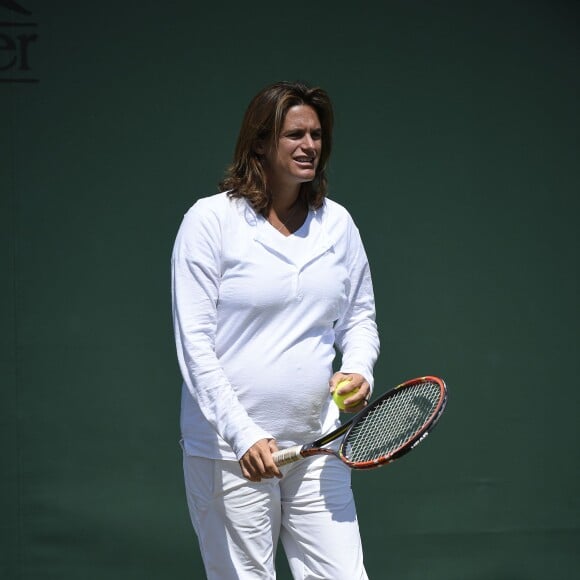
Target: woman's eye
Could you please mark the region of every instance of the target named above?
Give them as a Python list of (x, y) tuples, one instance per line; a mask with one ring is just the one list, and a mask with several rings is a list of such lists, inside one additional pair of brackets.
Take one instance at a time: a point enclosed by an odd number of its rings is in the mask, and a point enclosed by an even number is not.
[[(298, 131), (294, 132), (290, 132), (285, 135), (288, 139), (298, 140), (304, 137), (305, 133), (304, 131)], [(313, 140), (320, 140), (322, 137), (321, 131), (313, 131), (310, 135)]]

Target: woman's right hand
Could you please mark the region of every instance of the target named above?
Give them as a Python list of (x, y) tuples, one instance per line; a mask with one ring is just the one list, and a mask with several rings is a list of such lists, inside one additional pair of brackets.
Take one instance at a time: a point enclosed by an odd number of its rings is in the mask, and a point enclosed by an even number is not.
[(239, 461), (243, 476), (250, 481), (255, 482), (259, 482), (262, 478), (283, 477), (273, 460), (272, 454), (279, 450), (274, 439), (261, 439), (249, 448)]

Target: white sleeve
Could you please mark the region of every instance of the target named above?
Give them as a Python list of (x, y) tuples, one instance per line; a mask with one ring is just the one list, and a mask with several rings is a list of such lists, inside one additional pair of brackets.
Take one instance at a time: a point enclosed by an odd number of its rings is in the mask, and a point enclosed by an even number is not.
[(238, 459), (259, 439), (273, 437), (253, 422), (240, 402), (215, 353), (216, 315), (220, 275), (221, 226), (217, 215), (198, 202), (185, 215), (176, 238), (172, 256), (172, 298), (174, 329), (178, 361), (184, 381), (204, 416), (217, 432), (232, 448)]
[(350, 284), (347, 307), (335, 325), (335, 342), (342, 355), (341, 372), (362, 374), (373, 388), (374, 384), (373, 368), (378, 357), (380, 345), (376, 321), (375, 302), (370, 270), (368, 261), (358, 229), (353, 221), (349, 219), (347, 257), (347, 267), (349, 272)]

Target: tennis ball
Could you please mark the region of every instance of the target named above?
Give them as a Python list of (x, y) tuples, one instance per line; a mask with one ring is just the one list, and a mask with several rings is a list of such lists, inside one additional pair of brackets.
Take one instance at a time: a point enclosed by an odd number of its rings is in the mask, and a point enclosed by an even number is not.
[(350, 391), (343, 394), (338, 394), (337, 392), (340, 387), (346, 384), (352, 380), (350, 378), (346, 378), (341, 380), (336, 386), (332, 394), (332, 397), (335, 403), (341, 410), (345, 410), (347, 408), (344, 401), (353, 395), (358, 391), (358, 388)]

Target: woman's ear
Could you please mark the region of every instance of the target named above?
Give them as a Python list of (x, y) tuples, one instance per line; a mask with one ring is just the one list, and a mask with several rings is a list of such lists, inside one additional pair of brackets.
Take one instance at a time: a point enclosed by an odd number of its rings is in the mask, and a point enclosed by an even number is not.
[(255, 145), (254, 148), (254, 152), (259, 155), (264, 155), (266, 150), (265, 144), (264, 140), (258, 140)]

